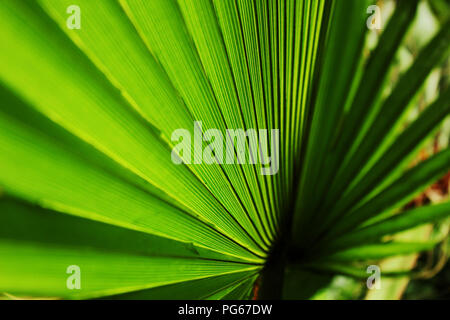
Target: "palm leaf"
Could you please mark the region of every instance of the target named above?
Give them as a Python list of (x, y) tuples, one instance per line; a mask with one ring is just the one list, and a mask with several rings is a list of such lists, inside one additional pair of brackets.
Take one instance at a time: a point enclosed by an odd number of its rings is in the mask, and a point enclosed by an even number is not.
[[(363, 279), (363, 263), (432, 249), (441, 239), (390, 241), (385, 237), (450, 216), (449, 201), (394, 214), (407, 202), (450, 169), (450, 149), (444, 149), (412, 168), (409, 162), (450, 113), (449, 90), (444, 82), (437, 98), (412, 122), (404, 123), (405, 116), (429, 74), (449, 59), (450, 27), (448, 8), (440, 1), (429, 1), (442, 26), (387, 95), (386, 90), (395, 60), (417, 12), (419, 0), (398, 2), (374, 49), (368, 49), (367, 8), (372, 1), (299, 0), (247, 1), (235, 0), (80, 0), (82, 29), (67, 28), (69, 0), (3, 0), (0, 5), (0, 26), (3, 38), (0, 54), (0, 245), (0, 291), (11, 295), (73, 299), (96, 298), (119, 299), (249, 299), (256, 290), (260, 298), (308, 298), (327, 285), (335, 273)], [(237, 150), (224, 151), (235, 164), (208, 164), (201, 161), (202, 148), (216, 159), (220, 156), (203, 140), (184, 164), (172, 163), (173, 132), (180, 128), (192, 135), (214, 129), (226, 136), (229, 129), (279, 129), (279, 169), (271, 175), (260, 174), (267, 165), (235, 162), (241, 158)], [(70, 290), (67, 285), (67, 268), (74, 264), (81, 269), (81, 289)], [(411, 270), (387, 270), (386, 276), (408, 275)]]

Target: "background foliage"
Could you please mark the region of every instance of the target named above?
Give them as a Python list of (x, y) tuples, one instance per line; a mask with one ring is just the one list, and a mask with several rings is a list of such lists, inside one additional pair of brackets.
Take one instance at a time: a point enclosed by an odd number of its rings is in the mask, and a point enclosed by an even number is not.
[[(7, 297), (162, 299), (328, 298), (369, 298), (399, 299), (410, 279), (428, 278), (444, 267), (447, 258), (450, 205), (448, 198), (448, 174), (450, 163), (449, 133), (450, 95), (448, 88), (450, 35), (449, 4), (446, 0), (379, 1), (383, 30), (367, 30), (369, 0), (266, 1), (200, 0), (76, 0), (81, 9), (82, 29), (67, 29), (67, 8), (73, 0), (3, 0), (0, 4), (1, 47), (0, 52), (0, 290)], [(202, 121), (204, 131), (210, 128), (280, 128), (280, 171), (274, 176), (259, 175), (261, 165), (174, 164), (171, 160), (171, 133), (180, 127), (192, 131), (194, 120)], [(367, 265), (378, 264), (382, 269), (383, 289), (366, 293)], [(81, 290), (69, 290), (66, 285), (69, 265), (81, 266)], [(406, 298), (423, 297), (413, 292), (423, 284), (414, 280), (406, 291)], [(429, 252), (430, 264), (422, 255), (415, 270), (418, 252)]]

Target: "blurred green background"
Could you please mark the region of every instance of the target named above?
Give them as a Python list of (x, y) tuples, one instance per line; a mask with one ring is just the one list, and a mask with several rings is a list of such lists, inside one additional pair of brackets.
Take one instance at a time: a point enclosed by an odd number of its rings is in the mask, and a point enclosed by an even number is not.
[[(431, 233), (447, 235), (447, 240), (431, 252), (405, 257), (387, 259), (381, 262), (382, 267), (392, 268), (409, 266), (418, 274), (411, 279), (407, 278), (385, 279), (381, 278), (381, 290), (368, 290), (364, 282), (343, 276), (336, 276), (330, 286), (321, 290), (314, 298), (319, 299), (405, 299), (409, 300), (428, 299), (450, 299), (450, 265), (448, 261), (450, 254), (450, 243), (449, 239), (450, 221), (448, 220), (432, 225), (426, 225), (404, 233), (400, 236), (405, 239), (424, 239), (430, 237)], [(418, 9), (418, 13), (404, 42), (397, 55), (395, 64), (390, 75), (387, 96), (394, 86), (400, 74), (407, 69), (420, 50), (439, 30), (440, 22), (447, 13), (450, 1), (444, 0), (421, 1)], [(441, 67), (437, 68), (429, 77), (415, 100), (411, 103), (409, 112), (403, 121), (404, 125), (414, 120), (424, 107), (438, 96), (441, 89), (449, 85), (450, 75), (450, 58)], [(407, 206), (414, 207), (430, 203), (437, 203), (449, 199), (450, 189), (450, 172)], [(448, 117), (433, 137), (424, 144), (420, 157), (415, 162), (421, 161), (445, 147), (450, 143), (450, 117)], [(366, 53), (376, 45), (380, 34), (385, 24), (394, 10), (395, 0), (381, 0), (376, 3), (381, 8), (382, 22), (382, 29), (370, 32), (366, 41)]]

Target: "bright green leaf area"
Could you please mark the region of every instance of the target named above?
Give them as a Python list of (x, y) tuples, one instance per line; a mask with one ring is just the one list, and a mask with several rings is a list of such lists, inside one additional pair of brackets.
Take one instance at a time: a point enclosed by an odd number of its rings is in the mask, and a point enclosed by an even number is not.
[[(444, 146), (416, 165), (410, 165), (425, 144), (438, 138), (443, 121), (450, 115), (450, 90), (442, 66), (449, 62), (450, 38), (449, 7), (439, 0), (426, 2), (440, 27), (420, 49), (405, 43), (425, 1), (398, 1), (393, 12), (378, 31), (367, 29), (369, 0), (252, 0), (78, 0), (82, 29), (71, 29), (66, 25), (72, 0), (1, 0), (0, 5), (0, 235), (0, 295), (77, 299), (250, 299), (256, 291), (259, 298), (311, 298), (324, 291), (336, 273), (359, 279), (366, 279), (365, 263), (432, 250), (440, 240), (423, 238), (400, 241), (387, 239), (405, 230), (446, 219), (450, 214), (449, 200), (404, 211), (403, 206), (450, 170), (450, 149)], [(173, 163), (171, 155), (176, 142), (172, 138), (173, 131), (183, 128), (194, 137), (194, 121), (200, 121), (202, 133), (215, 128), (225, 137), (228, 129), (280, 129), (276, 175), (260, 174), (267, 164), (236, 163), (240, 156), (235, 149), (226, 154), (235, 164)], [(81, 289), (70, 289), (68, 266), (79, 266)], [(421, 99), (431, 73), (437, 84), (431, 99)], [(203, 140), (200, 147), (192, 150), (191, 161), (212, 146)], [(409, 276), (413, 271), (385, 269), (385, 276)], [(419, 104), (421, 109), (411, 121), (408, 112)], [(367, 44), (374, 36), (378, 44), (374, 47)], [(399, 60), (408, 55), (408, 63)], [(247, 152), (251, 143), (244, 141)]]
[[(243, 271), (251, 271), (257, 268), (217, 261), (193, 260), (158, 257), (146, 257), (89, 250), (81, 250), (75, 247), (71, 249), (54, 246), (37, 246), (33, 244), (3, 241), (0, 247), (0, 253), (7, 262), (0, 262), (0, 269), (2, 273), (0, 284), (5, 291), (13, 291), (18, 294), (24, 293), (51, 296), (79, 298), (90, 298), (144, 289), (162, 285), (221, 274)], [(74, 293), (66, 287), (67, 274), (65, 269), (74, 263), (81, 268), (82, 276), (81, 289)], [(16, 274), (19, 276), (7, 276)]]

